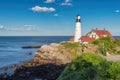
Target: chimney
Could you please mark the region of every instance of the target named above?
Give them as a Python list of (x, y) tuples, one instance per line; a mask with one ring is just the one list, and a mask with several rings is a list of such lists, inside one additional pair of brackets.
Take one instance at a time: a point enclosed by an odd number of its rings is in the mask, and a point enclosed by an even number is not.
[(95, 29), (98, 30), (98, 28)]

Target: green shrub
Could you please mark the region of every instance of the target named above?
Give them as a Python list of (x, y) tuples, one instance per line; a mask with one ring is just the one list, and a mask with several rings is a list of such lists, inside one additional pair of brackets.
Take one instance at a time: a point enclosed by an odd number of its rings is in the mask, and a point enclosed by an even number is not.
[(117, 79), (119, 80), (120, 78), (120, 62), (110, 62), (105, 59), (106, 58), (101, 57), (98, 55), (97, 54), (83, 53), (82, 55), (70, 63), (65, 69), (61, 75), (57, 80), (117, 80)]
[(120, 80), (120, 62), (113, 62), (108, 70), (108, 73), (111, 79), (118, 80)]
[(80, 43), (76, 42), (76, 43), (64, 42), (62, 42), (61, 45), (62, 45), (67, 49), (74, 49), (78, 47)]
[(103, 54), (105, 54), (107, 52), (112, 53), (116, 53), (115, 48), (119, 46), (120, 46), (120, 45), (119, 41), (115, 39), (113, 40), (108, 37), (106, 37), (104, 38), (98, 39), (93, 42), (92, 43), (92, 44), (100, 46), (99, 47), (99, 52)]
[(117, 54), (120, 54), (120, 51), (117, 51)]

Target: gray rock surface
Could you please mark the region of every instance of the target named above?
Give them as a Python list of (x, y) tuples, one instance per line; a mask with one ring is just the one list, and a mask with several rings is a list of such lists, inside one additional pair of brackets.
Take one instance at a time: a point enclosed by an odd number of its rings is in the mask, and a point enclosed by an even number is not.
[(52, 43), (49, 45), (45, 45), (41, 46), (40, 50), (39, 51), (35, 53), (35, 56), (33, 60), (34, 62), (39, 61), (39, 63), (44, 63), (42, 62), (47, 63), (62, 64), (66, 64), (71, 62), (71, 57), (69, 56), (69, 52), (66, 51), (63, 47), (63, 46), (57, 43)]

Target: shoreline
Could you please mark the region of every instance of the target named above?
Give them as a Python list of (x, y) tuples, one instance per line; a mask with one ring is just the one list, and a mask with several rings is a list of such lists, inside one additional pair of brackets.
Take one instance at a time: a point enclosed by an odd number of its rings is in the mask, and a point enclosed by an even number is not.
[(32, 60), (31, 58), (30, 60), (22, 61), (18, 62), (20, 63), (13, 64), (6, 66), (0, 68), (0, 74), (6, 74), (7, 73), (9, 75), (13, 75), (14, 73), (15, 68), (22, 66), (23, 64), (27, 62)]
[[(6, 74), (1, 75), (3, 79), (12, 79), (16, 80), (20, 79), (25, 80), (31, 80), (38, 79), (45, 80), (43, 79), (50, 80), (56, 80), (60, 75), (62, 71), (63, 71), (67, 64), (71, 62), (71, 59), (70, 59), (65, 56), (66, 54), (64, 53), (67, 53), (63, 51), (66, 51), (63, 49), (62, 51), (62, 46), (60, 44), (56, 43), (52, 43), (49, 45), (43, 45), (36, 53), (35, 51), (35, 55), (34, 58), (28, 61), (25, 61), (22, 65), (18, 66), (18, 65), (13, 66), (14, 70), (15, 71), (13, 75), (10, 76), (5, 73)], [(61, 52), (63, 52), (63, 53), (62, 55)], [(30, 76), (32, 77), (29, 77)]]

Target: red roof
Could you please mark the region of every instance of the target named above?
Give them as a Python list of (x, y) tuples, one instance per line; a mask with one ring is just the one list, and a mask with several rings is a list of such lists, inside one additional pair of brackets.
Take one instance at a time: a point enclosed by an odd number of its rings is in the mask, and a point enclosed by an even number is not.
[(86, 42), (92, 42), (96, 39), (94, 38), (90, 38), (86, 36), (82, 36), (80, 39), (81, 41)]
[(106, 35), (111, 36), (110, 32), (109, 32), (106, 30), (94, 30), (92, 31), (96, 32), (97, 35), (101, 38), (105, 37), (103, 36)]
[(104, 29), (105, 30), (101, 30), (95, 29), (97, 30), (93, 30), (88, 33), (86, 34), (89, 34), (93, 31), (101, 38), (106, 37), (103, 35), (106, 35), (110, 37), (112, 39), (114, 39), (110, 33), (110, 32)]

